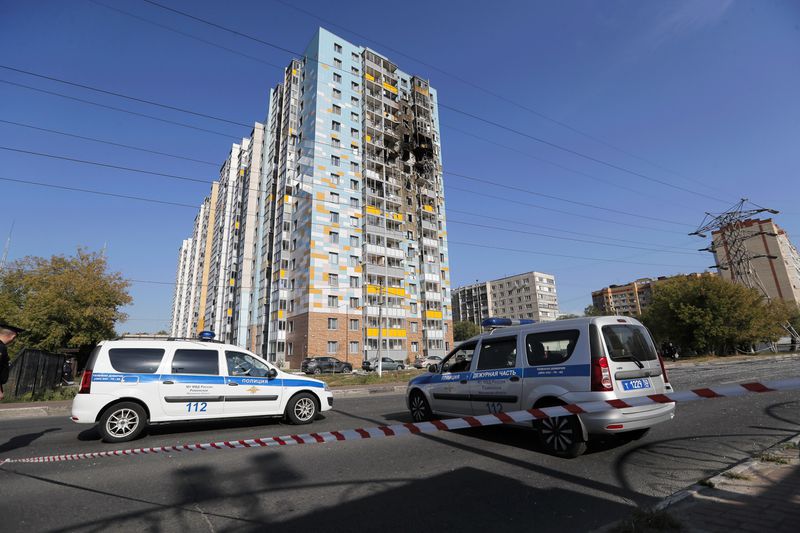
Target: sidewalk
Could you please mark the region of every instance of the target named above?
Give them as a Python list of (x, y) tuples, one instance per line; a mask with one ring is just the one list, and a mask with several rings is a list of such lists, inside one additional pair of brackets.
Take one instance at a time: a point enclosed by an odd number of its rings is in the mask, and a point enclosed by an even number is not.
[(789, 441), (781, 443), (767, 450), (756, 457), (667, 498), (649, 512), (635, 513), (633, 518), (600, 529), (606, 532), (661, 532), (678, 531), (692, 533), (709, 533), (737, 531), (757, 533), (768, 531), (772, 533), (795, 533), (800, 523), (800, 434)]

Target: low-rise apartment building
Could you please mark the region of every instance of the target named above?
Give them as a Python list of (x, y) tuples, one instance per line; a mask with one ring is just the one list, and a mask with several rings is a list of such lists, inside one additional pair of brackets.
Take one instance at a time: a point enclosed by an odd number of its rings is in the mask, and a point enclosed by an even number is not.
[(454, 321), (467, 321), (479, 324), (487, 317), (501, 317), (517, 319), (530, 319), (538, 321), (546, 321), (555, 320), (559, 314), (555, 277), (550, 274), (532, 271), (529, 272), (460, 287), (452, 291), (452, 305)]

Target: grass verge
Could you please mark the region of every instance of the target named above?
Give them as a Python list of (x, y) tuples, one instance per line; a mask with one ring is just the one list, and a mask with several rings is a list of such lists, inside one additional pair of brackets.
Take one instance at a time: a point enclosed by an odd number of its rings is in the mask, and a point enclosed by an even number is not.
[(78, 386), (66, 386), (51, 390), (45, 391), (36, 394), (28, 393), (18, 397), (5, 399), (2, 403), (17, 403), (43, 401), (51, 401), (70, 400), (74, 398), (78, 390)]
[(665, 511), (655, 511), (636, 509), (630, 517), (619, 524), (611, 531), (614, 533), (648, 533), (667, 532), (682, 531), (683, 528), (680, 522), (671, 515)]
[(406, 385), (410, 379), (425, 372), (424, 370), (415, 370), (391, 371), (383, 372), (383, 375), (379, 377), (376, 372), (371, 372), (364, 374), (325, 374), (312, 376), (316, 379), (320, 379), (324, 381), (331, 387), (343, 387), (363, 385)]

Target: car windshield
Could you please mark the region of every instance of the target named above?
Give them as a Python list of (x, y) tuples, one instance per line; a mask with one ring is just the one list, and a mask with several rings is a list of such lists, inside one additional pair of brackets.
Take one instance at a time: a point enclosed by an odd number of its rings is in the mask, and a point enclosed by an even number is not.
[(616, 324), (618, 325), (607, 325), (602, 327), (602, 332), (610, 358), (615, 361), (629, 360), (648, 361), (657, 359), (657, 355), (649, 334), (643, 326)]

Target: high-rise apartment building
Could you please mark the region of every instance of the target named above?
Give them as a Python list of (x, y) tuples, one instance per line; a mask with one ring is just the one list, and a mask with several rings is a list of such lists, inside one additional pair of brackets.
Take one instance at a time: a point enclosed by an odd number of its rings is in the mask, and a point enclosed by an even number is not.
[[(744, 220), (742, 230), (745, 237), (745, 246), (748, 253), (755, 257), (751, 261), (754, 272), (769, 297), (800, 305), (800, 254), (797, 249), (791, 242), (786, 232), (771, 219)], [(712, 247), (717, 265), (729, 263), (728, 248), (722, 233), (715, 230), (712, 234), (713, 243)], [(719, 275), (728, 280), (732, 279), (732, 269), (719, 269)]]
[(425, 80), (405, 73), (385, 57), (320, 29), (305, 51), (305, 60), (291, 60), (280, 83), (271, 90), (265, 124), (257, 124), (249, 138), (234, 146), (221, 171), (214, 211), (213, 238), (202, 245), (209, 264), (207, 299), (202, 324), (223, 339), (251, 349), (273, 361), (286, 361), (296, 368), (304, 357), (330, 355), (356, 363), (380, 354), (397, 359), (444, 354), (452, 345), (452, 314), (450, 306), (449, 269), (436, 92)]
[(553, 275), (533, 271), (484, 282), (480, 282), (457, 288), (452, 291), (452, 306), (455, 321), (469, 321), (479, 325), (483, 319), (490, 317), (500, 317), (516, 319), (532, 319), (539, 322), (555, 320), (559, 316), (559, 311), (555, 279)]

